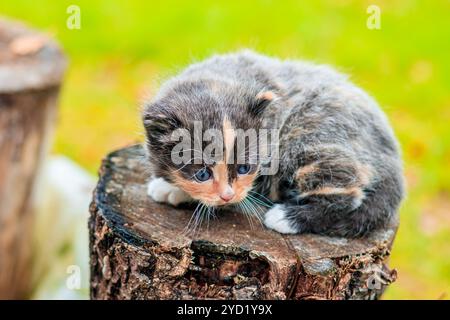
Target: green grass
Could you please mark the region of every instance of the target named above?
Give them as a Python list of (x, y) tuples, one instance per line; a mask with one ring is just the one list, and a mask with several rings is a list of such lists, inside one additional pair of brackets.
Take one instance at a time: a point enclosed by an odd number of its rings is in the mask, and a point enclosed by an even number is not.
[[(92, 172), (96, 171), (102, 158), (108, 151), (142, 139), (139, 117), (139, 102), (144, 96), (154, 94), (158, 80), (171, 74), (186, 64), (214, 53), (249, 47), (270, 55), (301, 58), (334, 65), (352, 75), (352, 79), (375, 97), (387, 113), (402, 145), (409, 195), (401, 210), (401, 225), (390, 262), (399, 271), (399, 279), (386, 293), (385, 298), (449, 298), (450, 282), (450, 147), (450, 26), (448, 1), (331, 1), (164, 1), (159, 2), (127, 1), (38, 1), (15, 0), (0, 2), (0, 14), (20, 19), (55, 36), (61, 43), (70, 59), (70, 64), (61, 98), (60, 114), (53, 152), (67, 154)], [(81, 7), (81, 30), (66, 29), (66, 7), (74, 2)], [(381, 9), (381, 30), (367, 30), (366, 24), (368, 4), (378, 4)]]

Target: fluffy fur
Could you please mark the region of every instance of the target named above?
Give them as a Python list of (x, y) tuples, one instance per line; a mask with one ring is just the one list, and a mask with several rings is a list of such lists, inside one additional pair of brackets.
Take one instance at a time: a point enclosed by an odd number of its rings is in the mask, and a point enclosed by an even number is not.
[[(260, 200), (268, 198), (277, 204), (265, 213), (265, 225), (281, 233), (303, 233), (308, 232), (336, 236), (360, 237), (395, 220), (404, 192), (401, 161), (397, 142), (385, 116), (372, 98), (348, 81), (347, 77), (327, 67), (296, 61), (284, 61), (245, 51), (233, 54), (219, 55), (192, 65), (164, 84), (154, 99), (145, 105), (143, 120), (147, 135), (147, 147), (150, 155), (149, 159), (154, 175), (177, 187), (191, 198), (213, 207), (242, 202), (253, 194)], [(226, 160), (212, 165), (200, 164), (174, 165), (170, 157), (171, 151), (177, 143), (169, 138), (175, 129), (184, 128), (193, 132), (193, 121), (200, 121), (204, 127), (224, 130), (226, 122), (233, 128), (250, 129), (270, 128), (277, 129), (279, 142), (279, 160), (279, 169), (275, 175), (259, 175), (261, 168), (269, 164), (259, 162), (251, 166), (250, 173), (243, 175), (236, 174), (236, 164), (228, 164)], [(192, 178), (198, 170), (211, 167), (212, 177), (208, 182), (198, 182)], [(224, 202), (221, 197), (226, 192), (234, 198)]]

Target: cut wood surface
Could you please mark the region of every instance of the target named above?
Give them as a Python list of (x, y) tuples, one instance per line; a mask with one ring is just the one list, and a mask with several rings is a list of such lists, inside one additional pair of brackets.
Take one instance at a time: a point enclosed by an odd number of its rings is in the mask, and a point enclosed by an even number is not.
[(194, 236), (185, 234), (184, 230), (193, 212), (192, 208), (181, 209), (153, 202), (146, 194), (146, 185), (149, 175), (145, 165), (144, 152), (141, 146), (135, 145), (109, 154), (103, 162), (99, 172), (100, 178), (90, 210), (91, 299), (98, 299), (376, 299), (396, 277), (396, 272), (389, 270), (386, 263), (396, 231), (396, 226), (376, 232), (364, 239), (334, 238), (310, 234), (300, 235), (282, 235), (259, 226), (252, 229), (244, 216), (233, 212), (222, 212)]
[(41, 159), (46, 150), (47, 142), (55, 119), (58, 93), (66, 62), (59, 49), (54, 43), (42, 35), (11, 21), (0, 20), (0, 299), (25, 298), (29, 289), (31, 265), (30, 266), (32, 225), (33, 216), (30, 209), (30, 200), (36, 173)]

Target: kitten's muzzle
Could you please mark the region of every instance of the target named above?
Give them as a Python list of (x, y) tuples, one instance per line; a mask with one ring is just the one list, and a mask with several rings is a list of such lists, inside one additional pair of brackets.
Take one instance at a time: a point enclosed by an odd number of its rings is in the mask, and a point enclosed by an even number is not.
[(235, 194), (234, 190), (229, 186), (220, 194), (220, 198), (225, 202), (228, 202), (232, 200), (234, 198)]

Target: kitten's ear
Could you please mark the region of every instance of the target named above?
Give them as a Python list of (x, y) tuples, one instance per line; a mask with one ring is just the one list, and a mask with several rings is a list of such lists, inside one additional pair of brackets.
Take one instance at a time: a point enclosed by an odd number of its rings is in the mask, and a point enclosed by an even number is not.
[(173, 131), (181, 127), (182, 123), (177, 115), (160, 106), (156, 103), (146, 106), (143, 115), (143, 123), (149, 137), (152, 137), (161, 140), (162, 137), (166, 135), (170, 135)]
[(265, 109), (275, 98), (275, 94), (271, 91), (263, 91), (259, 93), (256, 96), (254, 101), (250, 107), (250, 112), (255, 115), (257, 116), (261, 114)]

